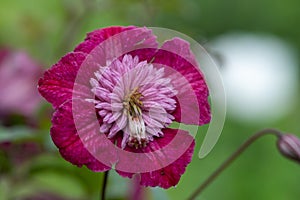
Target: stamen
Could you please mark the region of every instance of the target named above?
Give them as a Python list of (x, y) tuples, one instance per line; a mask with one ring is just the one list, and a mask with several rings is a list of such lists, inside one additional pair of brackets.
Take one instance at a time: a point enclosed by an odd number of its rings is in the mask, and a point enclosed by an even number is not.
[(136, 149), (141, 148), (146, 146), (148, 142), (148, 140), (146, 136), (146, 130), (145, 123), (142, 117), (142, 112), (141, 107), (143, 104), (140, 99), (142, 96), (142, 94), (138, 92), (138, 87), (131, 92), (129, 97), (125, 103), (125, 109), (127, 109), (127, 111), (129, 126), (130, 133), (128, 144), (130, 146), (134, 146)]

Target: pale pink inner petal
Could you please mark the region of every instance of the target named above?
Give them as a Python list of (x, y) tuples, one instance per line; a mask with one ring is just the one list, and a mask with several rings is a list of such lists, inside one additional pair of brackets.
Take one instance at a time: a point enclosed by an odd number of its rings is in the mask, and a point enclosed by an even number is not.
[(152, 141), (154, 136), (159, 137), (163, 135), (161, 129), (165, 128), (171, 123), (174, 118), (171, 113), (176, 109), (176, 101), (174, 98), (177, 93), (172, 84), (170, 79), (165, 76), (164, 68), (156, 68), (151, 64), (144, 61), (139, 62), (138, 56), (134, 57), (125, 54), (121, 60), (117, 59), (111, 62), (107, 62), (107, 66), (100, 66), (98, 71), (95, 72), (95, 77), (90, 79), (90, 83), (92, 87), (91, 91), (93, 92), (96, 98), (95, 107), (98, 111), (99, 115), (103, 118), (103, 123), (100, 128), (100, 132), (107, 133), (109, 138), (115, 137), (121, 130), (123, 133), (122, 145), (123, 149), (127, 145), (136, 147), (137, 148), (145, 146), (150, 141)]

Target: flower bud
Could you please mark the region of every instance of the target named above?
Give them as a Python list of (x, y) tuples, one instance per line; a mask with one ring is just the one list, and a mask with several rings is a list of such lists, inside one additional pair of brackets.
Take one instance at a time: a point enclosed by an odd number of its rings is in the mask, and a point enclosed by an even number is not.
[(277, 141), (277, 146), (279, 150), (282, 155), (299, 163), (300, 163), (300, 139), (294, 135), (290, 134), (287, 134), (280, 136), (278, 142)]

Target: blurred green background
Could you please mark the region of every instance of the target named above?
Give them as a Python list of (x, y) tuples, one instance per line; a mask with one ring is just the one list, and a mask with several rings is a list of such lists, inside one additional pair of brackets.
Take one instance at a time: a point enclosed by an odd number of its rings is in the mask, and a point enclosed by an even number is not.
[[(207, 126), (201, 129), (196, 137), (197, 145), (192, 162), (176, 187), (165, 191), (157, 188), (145, 190), (146, 199), (172, 199), (179, 200), (187, 198), (206, 177), (245, 140), (256, 131), (266, 127), (274, 127), (300, 136), (299, 113), (300, 108), (299, 93), (299, 77), (300, 33), (300, 1), (296, 0), (229, 0), (225, 1), (211, 0), (172, 0), (168, 1), (150, 0), (42, 0), (38, 1), (34, 0), (0, 0), (0, 46), (25, 51), (46, 69), (59, 60), (61, 56), (70, 51), (80, 42), (84, 39), (86, 33), (102, 27), (114, 25), (132, 25), (154, 27), (162, 27), (177, 30), (195, 39), (210, 51), (222, 70), (227, 70), (226, 57), (218, 48), (214, 46), (216, 39), (231, 33), (239, 33), (275, 37), (287, 46), (294, 66), (282, 66), (288, 70), (293, 68), (295, 76), (287, 78), (294, 79), (292, 88), (284, 88), (280, 90), (291, 90), (293, 94), (282, 102), (282, 106), (291, 105), (285, 113), (276, 113), (276, 117), (271, 120), (267, 119), (247, 120), (239, 119), (229, 107), (223, 132), (217, 144), (211, 153), (201, 161), (197, 156)], [(38, 145), (38, 154), (17, 166), (10, 156), (19, 155), (23, 150), (0, 150), (0, 199), (98, 199), (102, 177), (101, 173), (93, 173), (85, 168), (80, 169), (68, 163), (61, 158), (51, 141), (49, 135), (51, 107), (44, 101), (42, 106), (38, 109), (29, 126), (17, 113), (9, 117), (9, 123), (3, 121), (0, 130), (0, 138), (1, 142), (7, 141), (19, 146), (24, 142), (32, 142)], [(211, 185), (205, 191), (198, 199), (209, 200), (255, 200), (259, 199), (270, 200), (298, 200), (300, 196), (300, 175), (299, 164), (284, 159), (277, 151), (275, 144), (275, 138), (268, 136), (258, 141)], [(113, 173), (110, 176), (107, 194), (109, 199), (126, 199), (132, 183)], [(279, 109), (280, 105), (271, 109)], [(236, 98), (242, 94), (236, 93)]]

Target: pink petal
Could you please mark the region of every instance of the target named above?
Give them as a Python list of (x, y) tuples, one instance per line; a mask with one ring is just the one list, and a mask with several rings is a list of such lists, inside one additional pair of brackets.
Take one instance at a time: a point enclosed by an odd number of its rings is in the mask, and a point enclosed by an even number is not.
[(110, 27), (102, 29), (97, 30), (89, 34), (85, 41), (78, 46), (75, 50), (76, 53), (78, 51), (90, 54), (89, 55), (89, 59), (101, 66), (105, 66), (107, 63), (107, 61), (112, 61), (119, 58), (121, 59), (123, 55), (136, 49), (151, 48), (157, 48), (158, 45), (156, 41), (156, 37), (152, 33), (151, 29), (129, 26), (131, 27)]
[(202, 72), (199, 70), (197, 62), (189, 47), (189, 43), (179, 38), (173, 38), (173, 39), (165, 42), (160, 49), (150, 48), (138, 49), (129, 53), (133, 56), (138, 56), (140, 60), (145, 60), (154, 64), (155, 67), (159, 68), (163, 67), (167, 76), (173, 76), (172, 80), (172, 84), (178, 92), (176, 96), (177, 107), (173, 113), (175, 121), (189, 124), (202, 125), (210, 122), (211, 117), (208, 99), (209, 92)]
[(80, 89), (74, 90), (73, 89), (77, 74), (82, 64), (85, 59), (85, 55), (82, 53), (70, 53), (63, 57), (62, 57), (60, 61), (45, 72), (43, 77), (39, 81), (38, 85), (39, 85), (38, 89), (41, 95), (48, 101), (56, 108), (66, 101), (72, 99), (72, 94), (77, 92), (76, 96), (80, 97), (87, 98), (91, 96), (91, 92), (89, 86), (89, 82), (79, 85)]
[[(105, 165), (97, 159), (95, 155), (96, 155), (98, 151), (105, 151), (106, 147), (105, 141), (107, 141), (105, 134), (99, 134), (99, 124), (101, 124), (101, 120), (99, 121), (95, 121), (95, 110), (86, 109), (89, 107), (89, 103), (85, 101), (79, 100), (73, 100), (73, 105), (71, 99), (60, 106), (55, 112), (52, 119), (51, 136), (53, 141), (58, 148), (62, 156), (68, 161), (75, 165), (79, 166), (86, 165), (90, 169), (94, 171), (105, 171), (110, 169), (110, 166)], [(111, 163), (115, 162), (115, 156), (113, 152), (108, 152), (107, 155), (109, 158)], [(77, 110), (80, 110), (80, 116), (78, 116)], [(78, 122), (79, 121), (75, 126), (74, 122)]]
[(115, 35), (114, 39), (108, 42), (104, 45), (105, 47), (105, 54), (116, 51), (122, 54), (126, 53), (135, 49), (140, 48), (150, 47), (155, 48), (157, 47), (156, 37), (152, 33), (151, 29), (137, 27), (133, 26), (124, 27), (120, 26), (111, 26), (113, 27), (108, 27), (96, 30), (88, 34), (84, 42), (83, 42), (76, 47), (74, 51), (76, 52), (78, 51), (86, 53), (89, 53), (101, 43)]
[(98, 45), (105, 40), (110, 37), (121, 32), (135, 28), (134, 26), (124, 27), (118, 26), (114, 26), (116, 27), (110, 27), (99, 29), (87, 34), (87, 37), (86, 37), (84, 42), (80, 43), (75, 49), (74, 51), (76, 52), (80, 52), (89, 53)]
[(141, 185), (154, 187), (157, 186), (161, 187), (165, 189), (169, 188), (172, 186), (176, 186), (178, 183), (187, 166), (191, 161), (194, 149), (195, 143), (194, 141), (190, 146), (188, 150), (177, 160), (168, 166), (156, 171), (147, 173), (142, 173), (141, 176), (141, 182), (140, 180)]
[[(139, 48), (156, 48), (157, 44), (156, 39), (151, 30), (146, 28), (139, 28), (130, 26), (128, 27), (111, 27), (100, 29), (88, 34), (87, 39), (75, 49), (75, 53), (70, 53), (65, 56), (56, 64), (52, 68), (45, 72), (44, 77), (39, 80), (39, 91), (44, 98), (51, 103), (56, 108), (64, 102), (72, 97), (72, 95), (79, 98), (94, 98), (90, 90), (90, 78), (94, 77), (94, 72), (98, 70), (99, 65), (105, 65), (106, 61), (111, 60), (127, 52)], [(85, 53), (90, 53), (95, 47), (95, 51), (88, 55)]]
[[(193, 54), (190, 49), (189, 44), (185, 41), (179, 38), (175, 38), (165, 42), (155, 55), (154, 63), (162, 64), (172, 68), (183, 76), (185, 80), (189, 84), (180, 85), (180, 79), (175, 78), (172, 82), (175, 88), (178, 92), (177, 96), (178, 103), (177, 108), (173, 114), (176, 121), (185, 123), (190, 124), (202, 125), (210, 122), (211, 117), (210, 112), (210, 107), (208, 102), (208, 98), (209, 92), (204, 77), (202, 73), (197, 66), (197, 62)], [(171, 74), (174, 72), (168, 72)]]
[[(177, 155), (178, 153), (175, 145), (167, 151), (162, 151), (164, 158), (178, 156), (178, 158), (172, 163), (168, 165), (157, 170), (148, 172), (140, 173), (141, 179), (139, 184), (146, 186), (151, 186), (153, 187), (158, 186), (166, 189), (167, 188), (177, 185), (179, 181), (181, 176), (185, 171), (186, 166), (191, 162), (192, 155), (194, 150), (195, 143), (193, 138), (185, 131), (180, 130), (170, 129), (163, 129), (164, 137), (159, 138), (155, 138), (154, 141), (150, 142), (147, 147), (142, 149), (138, 149), (127, 147), (126, 146), (125, 150), (136, 153), (146, 153), (153, 152), (153, 155), (160, 155), (154, 153), (159, 150), (168, 145), (172, 145), (171, 142), (173, 143), (174, 141), (179, 143), (182, 142), (188, 145), (185, 152), (181, 155)], [(121, 176), (131, 178), (133, 177), (134, 173), (125, 172), (118, 169), (117, 171)], [(128, 164), (132, 167), (141, 164), (142, 160), (132, 160)], [(153, 160), (153, 162), (163, 162), (162, 158), (157, 157), (157, 160)], [(179, 134), (177, 139), (175, 139), (176, 134)], [(146, 165), (150, 165), (150, 163), (143, 163)]]
[(130, 52), (130, 53), (133, 57), (137, 56), (139, 59), (139, 61), (147, 61), (149, 63), (151, 62), (152, 63), (154, 57), (158, 49), (156, 47), (154, 48), (147, 48), (137, 49)]

